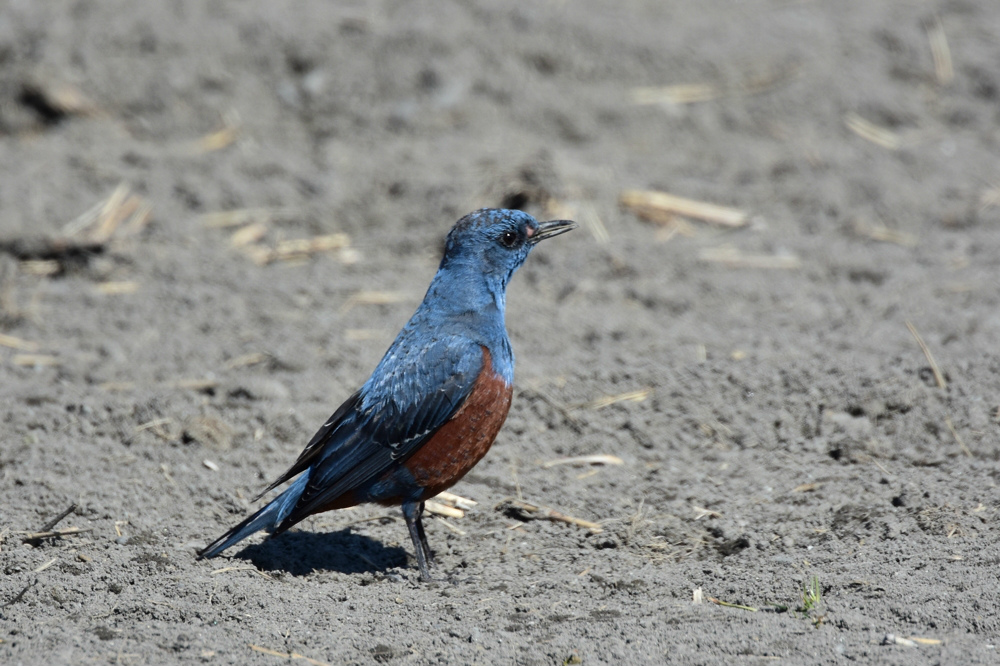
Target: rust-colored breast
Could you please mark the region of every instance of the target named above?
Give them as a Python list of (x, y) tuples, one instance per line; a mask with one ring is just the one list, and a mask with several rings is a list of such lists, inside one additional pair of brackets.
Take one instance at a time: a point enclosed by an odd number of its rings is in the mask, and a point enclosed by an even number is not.
[(418, 485), (426, 489), (423, 495), (425, 499), (431, 497), (448, 488), (459, 480), (478, 463), (490, 448), (507, 416), (511, 402), (513, 388), (494, 372), (490, 352), (483, 347), (483, 368), (468, 397), (457, 413), (436, 432), (434, 436), (406, 461), (405, 467), (412, 474)]

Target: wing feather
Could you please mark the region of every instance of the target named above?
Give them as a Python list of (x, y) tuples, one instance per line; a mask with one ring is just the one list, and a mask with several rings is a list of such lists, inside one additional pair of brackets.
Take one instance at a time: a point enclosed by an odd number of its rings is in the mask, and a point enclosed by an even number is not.
[(483, 367), (482, 347), (466, 338), (449, 335), (421, 348), (393, 347), (365, 386), (347, 401), (313, 438), (296, 463), (274, 485), (311, 467), (310, 479), (294, 508), (275, 532), (281, 532), (346, 493), (358, 489), (379, 478), (394, 465), (401, 465), (435, 432), (456, 413), (468, 396)]

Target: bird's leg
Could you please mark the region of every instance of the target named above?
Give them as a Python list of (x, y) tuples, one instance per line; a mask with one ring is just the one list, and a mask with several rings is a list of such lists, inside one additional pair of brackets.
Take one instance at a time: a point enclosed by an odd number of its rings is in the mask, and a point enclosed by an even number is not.
[(416, 524), (418, 534), (425, 556), (426, 560), (429, 565), (435, 565), (434, 556), (429, 546), (422, 521), (422, 517), (425, 507), (424, 502), (421, 502), (417, 513)]
[(421, 520), (421, 515), (423, 508), (423, 502), (403, 502), (402, 507), (403, 514), (415, 551), (421, 580), (426, 582), (432, 580), (428, 566), (428, 554), (429, 550), (426, 545), (426, 539)]

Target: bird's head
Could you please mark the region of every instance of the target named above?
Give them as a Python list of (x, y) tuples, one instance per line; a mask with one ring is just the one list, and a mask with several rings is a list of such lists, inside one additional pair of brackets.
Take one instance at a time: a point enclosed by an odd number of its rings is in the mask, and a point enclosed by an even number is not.
[(555, 220), (540, 223), (530, 215), (518, 210), (494, 209), (479, 209), (458, 221), (448, 235), (441, 265), (442, 269), (452, 268), (467, 269), (480, 272), (491, 286), (503, 290), (516, 270), (523, 264), (532, 248), (543, 239), (550, 238), (575, 228), (577, 223), (567, 220)]

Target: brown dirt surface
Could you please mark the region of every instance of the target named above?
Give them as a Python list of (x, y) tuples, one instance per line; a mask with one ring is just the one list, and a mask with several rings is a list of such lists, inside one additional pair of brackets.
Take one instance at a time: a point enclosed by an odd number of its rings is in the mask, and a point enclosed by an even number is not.
[[(1000, 352), (1000, 16), (994, 0), (791, 2), (786, 0), (357, 2), (5, 0), (0, 15), (0, 664), (281, 664), (291, 655), (301, 664), (996, 664), (1000, 637)], [(463, 517), (427, 521), (442, 580), (421, 585), (398, 509), (364, 507), (319, 515), (271, 542), (256, 536), (217, 560), (197, 561), (194, 553), (253, 508), (250, 498), (289, 465), (324, 419), (363, 382), (424, 294), (451, 223), (476, 207), (503, 205), (580, 221), (581, 229), (537, 248), (510, 287), (508, 325), (519, 364), (512, 413), (488, 457), (452, 490), (479, 503)], [(747, 212), (747, 225), (732, 228), (621, 206), (623, 191), (658, 190)], [(600, 531), (539, 517), (511, 498), (600, 524)], [(614, 454), (621, 465), (543, 464), (590, 454)], [(31, 538), (75, 503), (54, 529), (80, 531)]]

